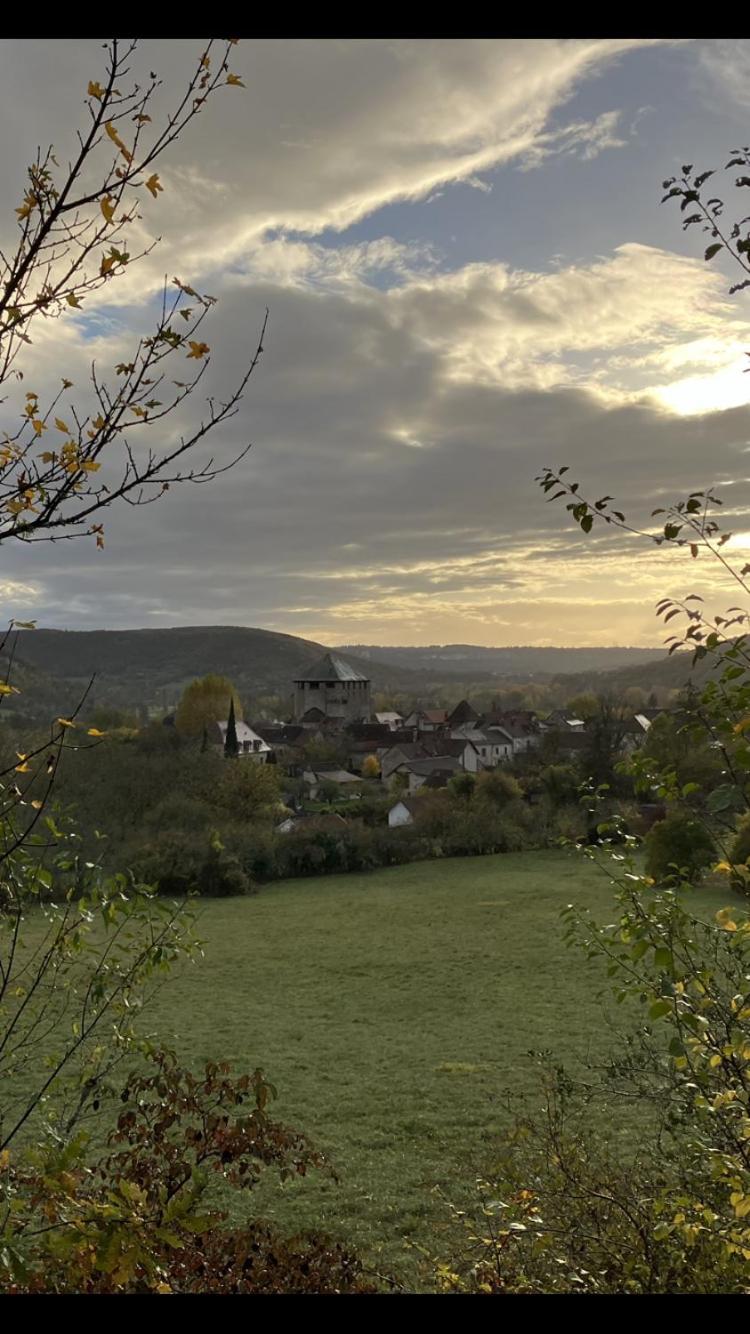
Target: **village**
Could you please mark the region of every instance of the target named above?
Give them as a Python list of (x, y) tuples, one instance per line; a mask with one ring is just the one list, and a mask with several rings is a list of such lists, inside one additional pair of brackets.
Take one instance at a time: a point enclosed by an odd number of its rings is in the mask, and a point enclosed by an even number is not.
[[(530, 709), (500, 709), (480, 715), (465, 698), (450, 710), (420, 706), (403, 715), (395, 711), (373, 711), (370, 680), (338, 654), (328, 652), (293, 683), (293, 719), (249, 724), (231, 717), (215, 725), (211, 739), (215, 748), (239, 758), (281, 765), (286, 777), (297, 781), (297, 792), (286, 794), (290, 814), (276, 827), (280, 833), (292, 832), (311, 812), (361, 797), (367, 785), (394, 798), (386, 814), (390, 827), (412, 824), (420, 795), (445, 787), (461, 773), (476, 775), (502, 767), (523, 767), (523, 758), (543, 747), (551, 759), (572, 762), (589, 744), (588, 721), (558, 708), (543, 719)], [(637, 750), (662, 708), (645, 708), (619, 719), (617, 746), (625, 754)], [(314, 752), (338, 755), (338, 760), (308, 758)]]

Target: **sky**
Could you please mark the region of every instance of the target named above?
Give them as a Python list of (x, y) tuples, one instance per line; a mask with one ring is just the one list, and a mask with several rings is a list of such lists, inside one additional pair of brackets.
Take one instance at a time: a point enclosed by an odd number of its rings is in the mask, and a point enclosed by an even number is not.
[[(588, 495), (614, 494), (626, 512), (645, 524), (652, 508), (710, 485), (718, 488), (735, 533), (726, 549), (741, 557), (750, 545), (750, 382), (743, 376), (750, 342), (750, 296), (727, 294), (735, 275), (727, 260), (705, 264), (699, 229), (682, 230), (677, 208), (660, 204), (662, 181), (686, 163), (713, 169), (734, 218), (745, 202), (723, 164), (748, 135), (750, 42), (541, 39), (240, 41), (233, 62), (246, 87), (222, 90), (159, 166), (165, 193), (145, 203), (135, 240), (162, 238), (153, 252), (79, 311), (46, 325), (26, 352), (25, 383), (40, 391), (64, 375), (82, 387), (90, 364), (109, 374), (153, 316), (163, 274), (175, 275), (218, 298), (204, 332), (212, 350), (205, 390), (221, 397), (252, 357), (266, 306), (270, 313), (264, 355), (237, 414), (211, 442), (218, 459), (251, 441), (253, 449), (237, 468), (207, 486), (175, 488), (155, 506), (112, 512), (101, 553), (90, 542), (3, 548), (0, 583), (7, 615), (74, 629), (224, 624), (259, 626), (333, 643), (659, 645), (665, 635), (653, 611), (659, 597), (699, 591), (722, 607), (736, 600), (709, 566), (608, 531), (585, 539), (560, 507), (547, 505), (533, 477), (544, 467), (566, 464)], [(61, 162), (73, 149), (88, 80), (103, 73), (101, 42), (6, 41), (0, 45), (0, 150), (5, 169), (0, 237), (7, 242), (36, 145), (52, 143)], [(134, 69), (163, 76), (165, 108), (198, 53), (195, 42), (144, 41)], [(6, 424), (20, 408), (12, 392), (0, 406)]]

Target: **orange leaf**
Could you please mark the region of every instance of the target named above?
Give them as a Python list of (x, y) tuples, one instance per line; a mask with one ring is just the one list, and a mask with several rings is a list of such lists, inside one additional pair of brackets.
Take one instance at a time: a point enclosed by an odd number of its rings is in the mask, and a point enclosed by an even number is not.
[(187, 355), (190, 358), (200, 359), (206, 356), (210, 350), (209, 345), (204, 343), (191, 340), (189, 340), (189, 346), (191, 350)]

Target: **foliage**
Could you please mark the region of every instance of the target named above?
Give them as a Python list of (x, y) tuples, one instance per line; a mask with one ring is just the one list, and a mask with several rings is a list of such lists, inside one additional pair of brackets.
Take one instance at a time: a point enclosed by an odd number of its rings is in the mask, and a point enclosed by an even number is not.
[(646, 874), (656, 882), (663, 883), (681, 877), (687, 879), (699, 878), (705, 869), (715, 858), (715, 844), (709, 832), (701, 821), (687, 811), (673, 810), (664, 819), (653, 824), (644, 841)]
[(477, 800), (496, 809), (501, 809), (512, 802), (518, 801), (522, 795), (520, 787), (515, 777), (499, 768), (492, 770), (487, 770), (478, 775), (475, 790)]
[(226, 1214), (215, 1206), (215, 1183), (223, 1181), (235, 1192), (250, 1192), (264, 1170), (273, 1169), (283, 1180), (325, 1165), (303, 1136), (271, 1118), (267, 1107), (276, 1093), (260, 1070), (232, 1078), (228, 1063), (208, 1062), (201, 1076), (179, 1067), (174, 1054), (157, 1048), (150, 1053), (151, 1071), (133, 1071), (122, 1093), (116, 1125), (109, 1137), (110, 1150), (91, 1170), (83, 1137), (44, 1149), (26, 1161), (7, 1155), (0, 1191), (6, 1219), (1, 1240), (6, 1292), (82, 1293), (192, 1292), (373, 1291), (354, 1255), (318, 1236), (285, 1240), (269, 1225), (251, 1221), (241, 1228), (225, 1228)]
[(367, 755), (362, 764), (362, 777), (368, 780), (377, 779), (380, 775), (380, 763), (376, 755)]
[(187, 737), (200, 738), (205, 729), (218, 722), (227, 719), (232, 705), (236, 719), (241, 721), (243, 717), (242, 706), (234, 686), (226, 677), (210, 674), (194, 681), (183, 691), (175, 717), (175, 726), (178, 732)]
[(44, 834), (34, 832), (5, 860), (0, 907), (0, 1078), (3, 1084), (3, 1105), (0, 1120), (0, 1151), (10, 1147), (21, 1132), (40, 1134), (45, 1123), (70, 1133), (79, 1118), (98, 1104), (106, 1077), (134, 1040), (134, 1026), (142, 1006), (173, 962), (195, 949), (186, 909), (156, 900), (151, 890), (123, 875), (103, 877), (99, 867), (79, 856), (77, 831), (46, 817)]
[[(186, 458), (209, 433), (233, 416), (261, 351), (260, 343), (247, 371), (223, 404), (209, 398), (207, 419), (182, 434), (163, 425), (195, 393), (211, 357), (202, 326), (215, 299), (174, 278), (172, 294), (166, 283), (153, 333), (140, 339), (109, 375), (93, 366), (88, 402), (70, 400), (71, 381), (61, 376), (62, 387), (44, 399), (30, 387), (0, 450), (0, 540), (37, 541), (91, 535), (99, 548), (104, 545), (102, 514), (120, 499), (136, 505), (150, 502), (180, 481), (205, 481), (232, 466), (236, 458), (223, 465), (184, 466)], [(152, 209), (164, 187), (155, 166), (220, 88), (242, 82), (229, 71), (230, 44), (207, 43), (174, 108), (161, 121), (152, 117), (159, 80), (152, 74), (145, 86), (127, 83), (137, 43), (114, 40), (107, 47), (107, 68), (102, 81), (91, 79), (85, 97), (88, 128), (79, 135), (79, 150), (67, 167), (60, 168), (52, 148), (40, 150), (28, 169), (28, 185), (16, 213), (19, 234), (16, 249), (0, 256), (0, 384), (9, 388), (12, 377), (23, 378), (17, 364), (40, 319), (75, 318), (85, 300), (110, 284), (149, 250), (131, 254), (144, 201)], [(144, 437), (153, 426), (163, 446), (143, 448)]]
[(476, 775), (471, 772), (468, 771), (455, 774), (448, 782), (448, 788), (452, 795), (462, 800), (469, 801), (473, 796), (476, 786)]

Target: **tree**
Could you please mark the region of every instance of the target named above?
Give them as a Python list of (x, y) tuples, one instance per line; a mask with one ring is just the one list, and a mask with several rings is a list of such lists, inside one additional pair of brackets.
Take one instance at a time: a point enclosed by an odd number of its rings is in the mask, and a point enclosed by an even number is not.
[(235, 718), (234, 696), (232, 694), (230, 698), (227, 727), (224, 745), (224, 753), (227, 758), (238, 758), (239, 748)]
[(522, 792), (519, 784), (513, 776), (498, 769), (484, 771), (478, 775), (475, 787), (476, 798), (483, 803), (500, 810), (512, 802), (521, 798)]
[(585, 744), (580, 755), (580, 766), (582, 777), (595, 785), (607, 784), (611, 787), (617, 786), (616, 767), (621, 757), (627, 719), (626, 711), (610, 697), (601, 695), (596, 698), (596, 706), (589, 716), (585, 733)]
[[(722, 782), (706, 795), (703, 812), (690, 811), (698, 783), (681, 783), (674, 765), (656, 766), (659, 793), (672, 809), (666, 824), (692, 833), (680, 846), (666, 887), (659, 889), (632, 856), (608, 849), (611, 820), (600, 825), (601, 843), (588, 854), (602, 862), (615, 888), (615, 921), (602, 926), (572, 904), (565, 912), (567, 938), (588, 956), (603, 958), (618, 998), (642, 1007), (641, 1023), (620, 1041), (606, 1080), (607, 1091), (644, 1100), (652, 1109), (650, 1148), (629, 1165), (612, 1164), (576, 1130), (572, 1139), (564, 1133), (564, 1108), (590, 1108), (592, 1095), (560, 1072), (524, 1169), (525, 1187), (503, 1202), (512, 1204), (500, 1225), (500, 1267), (527, 1292), (545, 1281), (553, 1290), (653, 1292), (664, 1291), (747, 1292), (750, 1281), (750, 989), (750, 912), (742, 905), (723, 907), (709, 920), (692, 908), (691, 893), (697, 853), (710, 837), (727, 851), (713, 870), (748, 892), (750, 868), (732, 858), (746, 853), (746, 839), (734, 837), (738, 817), (750, 813), (750, 651), (747, 609), (734, 606), (724, 615), (709, 615), (701, 595), (691, 593), (681, 599), (662, 598), (656, 613), (671, 625), (669, 653), (691, 649), (693, 663), (704, 660), (714, 670), (701, 688), (690, 692), (680, 708), (688, 727), (701, 735), (722, 760)], [(722, 501), (710, 491), (697, 490), (650, 514), (659, 524), (631, 522), (608, 495), (591, 501), (564, 468), (545, 468), (536, 480), (551, 500), (565, 498), (569, 512), (585, 534), (606, 524), (659, 547), (681, 547), (694, 559), (711, 557), (734, 587), (747, 596), (750, 565), (736, 566), (725, 548), (730, 536), (714, 516)], [(719, 196), (703, 201), (703, 186), (713, 174), (684, 166), (682, 178), (665, 180), (666, 199), (680, 198), (685, 228), (699, 223), (712, 237), (705, 259), (724, 251), (750, 275), (750, 218), (728, 226), (721, 221), (725, 207)], [(507, 1291), (507, 1284), (486, 1277), (499, 1253), (494, 1240), (484, 1250), (481, 1272), (491, 1291)], [(524, 1236), (517, 1246), (505, 1242), (522, 1211)], [(750, 167), (750, 148), (733, 155), (727, 167)], [(641, 762), (629, 763), (637, 778), (644, 773)], [(731, 291), (750, 287), (745, 276)]]
[(448, 783), (448, 787), (450, 791), (454, 796), (467, 802), (470, 800), (474, 793), (476, 785), (476, 774), (469, 772), (461, 772), (453, 776)]
[[(60, 388), (44, 390), (31, 348), (39, 320), (72, 319), (139, 258), (125, 232), (140, 222), (139, 202), (153, 209), (164, 187), (155, 166), (220, 88), (242, 85), (228, 65), (234, 41), (207, 43), (166, 115), (156, 114), (157, 76), (127, 85), (136, 43), (110, 42), (105, 74), (88, 82), (85, 127), (74, 160), (61, 168), (52, 148), (39, 152), (28, 170), (28, 186), (16, 211), (19, 233), (16, 249), (0, 253), (0, 381), (7, 422), (0, 446), (0, 542), (54, 542), (89, 536), (96, 551), (104, 546), (104, 520), (111, 507), (148, 505), (181, 482), (206, 482), (233, 467), (250, 447), (244, 444), (220, 466), (197, 455), (213, 431), (233, 417), (262, 351), (263, 333), (239, 381), (221, 401), (209, 395), (202, 419), (188, 423), (189, 401), (208, 379), (211, 356), (204, 329), (215, 300), (176, 278), (166, 285), (149, 335), (136, 336), (116, 367), (93, 366), (88, 387), (77, 388), (65, 374), (63, 341), (58, 351)], [(158, 903), (152, 891), (124, 873), (107, 877), (95, 860), (81, 857), (79, 832), (51, 808), (63, 753), (83, 758), (104, 740), (102, 727), (82, 725), (88, 691), (74, 710), (66, 710), (3, 763), (0, 780), (0, 1076), (2, 1080), (0, 1278), (29, 1271), (29, 1255), (74, 1222), (67, 1235), (83, 1235), (72, 1218), (77, 1184), (68, 1169), (83, 1151), (75, 1126), (104, 1106), (110, 1073), (134, 1045), (138, 1012), (171, 963), (192, 950), (190, 919), (183, 904)], [(19, 693), (15, 665), (17, 630), (34, 624), (12, 622), (0, 645), (7, 664), (0, 703)], [(55, 1198), (47, 1130), (57, 1139), (62, 1194)], [(13, 1261), (19, 1224), (31, 1214), (20, 1272)], [(51, 1170), (34, 1174), (18, 1145), (22, 1139)], [(93, 1209), (99, 1220), (117, 1210), (108, 1187)], [(93, 1255), (88, 1237), (81, 1252), (106, 1272), (106, 1257)], [(58, 1252), (58, 1274), (66, 1270), (65, 1248)], [(94, 1187), (88, 1161), (80, 1173)], [(48, 1206), (55, 1220), (40, 1218)]]
[(380, 763), (376, 755), (369, 755), (365, 757), (362, 766), (362, 776), (366, 779), (373, 780), (380, 777), (381, 768)]
[[(131, 505), (147, 504), (181, 481), (206, 481), (232, 467), (249, 446), (224, 464), (192, 464), (188, 458), (203, 439), (234, 415), (262, 349), (262, 337), (245, 373), (224, 403), (209, 398), (206, 418), (185, 433), (166, 431), (164, 421), (182, 408), (204, 378), (210, 361), (210, 346), (202, 340), (204, 322), (215, 301), (178, 279), (165, 286), (152, 334), (140, 338), (111, 372), (92, 366), (88, 399), (78, 403), (68, 394), (74, 383), (61, 374), (61, 388), (42, 396), (29, 385), (30, 376), (17, 368), (39, 319), (70, 318), (152, 248), (131, 255), (126, 232), (140, 221), (142, 202), (154, 209), (164, 187), (155, 166), (220, 88), (242, 83), (228, 68), (232, 43), (207, 43), (170, 114), (153, 120), (151, 113), (159, 80), (152, 74), (145, 86), (128, 82), (137, 44), (114, 39), (107, 47), (107, 67), (102, 81), (91, 79), (85, 97), (88, 128), (79, 134), (78, 155), (64, 170), (49, 147), (29, 165), (27, 190), (16, 210), (19, 236), (15, 252), (0, 256), (0, 385), (8, 388), (24, 379), (25, 400), (0, 449), (0, 540), (59, 540), (89, 535), (104, 546), (103, 514), (122, 499)], [(166, 445), (148, 448), (144, 440), (151, 427)]]
[(237, 720), (243, 720), (242, 706), (236, 690), (232, 683), (224, 676), (210, 674), (192, 682), (183, 692), (175, 716), (175, 726), (178, 732), (187, 737), (200, 737), (206, 727), (210, 732), (216, 723), (228, 717), (228, 709), (234, 708), (234, 715)]

